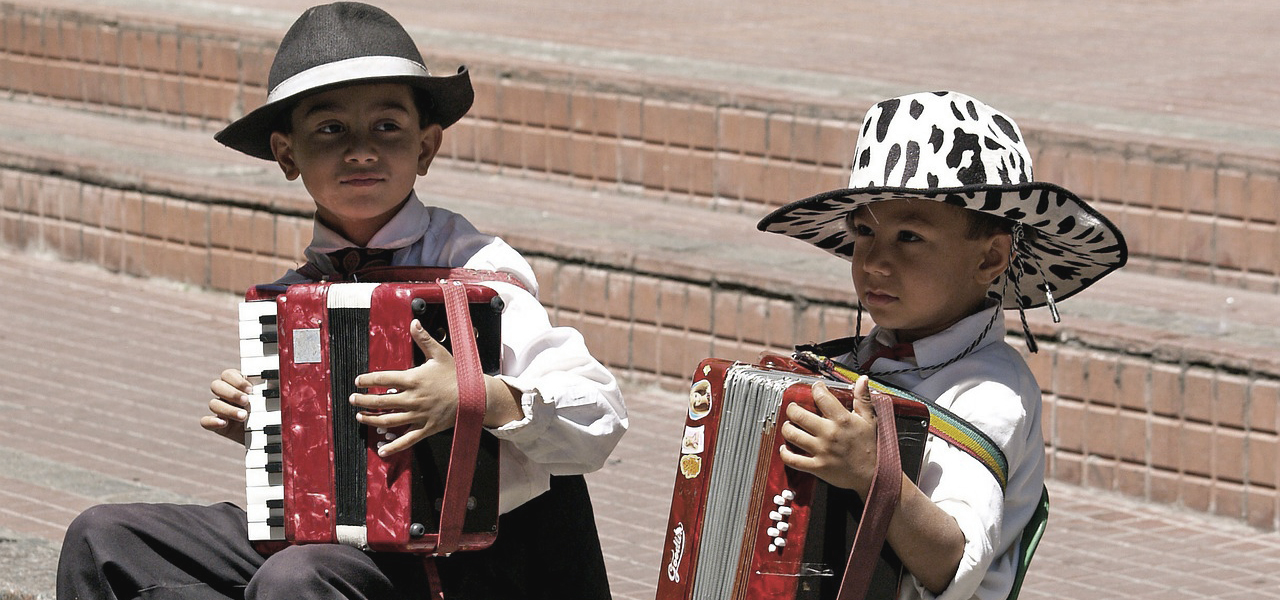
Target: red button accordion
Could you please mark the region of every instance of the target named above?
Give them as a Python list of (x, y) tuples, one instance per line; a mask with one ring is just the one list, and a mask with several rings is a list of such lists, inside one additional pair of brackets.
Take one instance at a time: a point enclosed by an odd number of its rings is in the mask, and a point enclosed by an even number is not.
[[(719, 359), (705, 359), (694, 373), (656, 596), (657, 600), (802, 599), (835, 599), (840, 591), (863, 506), (856, 492), (832, 487), (814, 476), (782, 466), (778, 450), (783, 441), (779, 432), (787, 405), (795, 402), (815, 412), (811, 384), (822, 380), (837, 398), (852, 407), (852, 385), (812, 376), (786, 358), (771, 357), (766, 366), (735, 363)], [(907, 392), (873, 382), (872, 393), (879, 406), (892, 406), (902, 469), (913, 481), (919, 475), (930, 416), (925, 401)], [(877, 565), (860, 567), (869, 573), (868, 598), (895, 598), (902, 569), (889, 546), (877, 543), (868, 556), (880, 555)]]
[[(246, 492), (250, 539), (266, 550), (288, 544), (341, 543), (371, 550), (439, 554), (487, 547), (495, 540), (498, 508), (498, 439), (481, 431), (484, 406), (483, 373), (496, 374), (500, 366), (502, 301), (491, 288), (453, 280), (427, 283), (321, 283), (251, 288), (240, 308), (241, 370), (255, 384), (246, 431)], [(403, 428), (385, 432), (358, 423), (348, 396), (357, 391), (354, 380), (360, 373), (408, 369), (425, 361), (407, 329), (414, 318), (456, 355), (460, 387), (464, 387), (463, 364), (473, 364), (475, 372), (466, 381), (479, 381), (479, 412), (460, 403), (458, 425), (386, 458), (377, 456), (378, 444), (401, 433)], [(474, 454), (468, 466), (450, 458)]]

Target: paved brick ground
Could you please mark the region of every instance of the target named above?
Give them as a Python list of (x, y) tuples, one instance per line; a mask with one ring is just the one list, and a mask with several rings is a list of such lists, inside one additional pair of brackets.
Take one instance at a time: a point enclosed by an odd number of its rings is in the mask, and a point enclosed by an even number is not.
[[(21, 592), (50, 599), (57, 546), (67, 523), (82, 509), (100, 502), (135, 501), (238, 502), (243, 484), (238, 447), (199, 429), (196, 420), (205, 408), (208, 380), (236, 359), (233, 331), (235, 296), (186, 288), (168, 281), (121, 276), (93, 267), (0, 247), (0, 415), (5, 423), (0, 436), (0, 565), (0, 592)], [(1050, 482), (1053, 507), (1050, 526), (1025, 587), (1023, 598), (1280, 598), (1280, 538), (1228, 520), (1138, 503), (1126, 498)], [(632, 384), (626, 387), (632, 427), (605, 468), (589, 477), (616, 599), (651, 600), (656, 583), (684, 404), (681, 395)]]
[[(769, 2), (655, 2), (574, 6), (571, 29), (561, 4), (510, 0), (475, 0), (424, 9), (410, 0), (387, 0), (381, 4), (450, 51), (628, 70), (652, 77), (696, 78), (721, 84), (766, 87), (813, 96), (875, 98), (927, 88), (952, 87), (975, 94), (1028, 122), (1142, 135), (1177, 136), (1269, 155), (1280, 153), (1280, 123), (1273, 114), (1280, 87), (1279, 4), (1266, 0), (1160, 3), (1139, 0), (926, 2), (911, 3)], [(136, 279), (0, 248), (0, 410), (5, 420), (0, 440), (0, 589), (52, 598), (52, 568), (62, 531), (73, 516), (93, 503), (132, 500), (212, 502), (239, 499), (241, 484), (238, 447), (197, 430), (209, 378), (235, 360), (230, 335), (235, 297), (186, 289), (164, 281)], [(1050, 482), (1053, 510), (1050, 527), (1024, 590), (1023, 598), (1280, 598), (1280, 538), (1223, 520)], [(590, 477), (616, 598), (641, 600), (653, 598), (682, 402), (672, 393), (632, 385), (627, 389), (633, 427), (606, 468)], [(164, 0), (96, 0), (103, 8), (282, 30), (310, 0), (175, 2)], [(90, 3), (46, 0), (44, 5), (86, 7)]]

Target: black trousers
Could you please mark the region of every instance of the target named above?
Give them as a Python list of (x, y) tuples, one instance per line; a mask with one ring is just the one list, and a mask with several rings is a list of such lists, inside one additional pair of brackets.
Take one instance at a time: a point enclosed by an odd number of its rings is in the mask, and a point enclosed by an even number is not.
[[(77, 517), (67, 530), (58, 567), (57, 592), (59, 600), (94, 599), (219, 599), (330, 598), (394, 600), (424, 599), (430, 594), (422, 557), (411, 554), (362, 552), (351, 547), (331, 544), (291, 546), (266, 558), (258, 554), (247, 540), (244, 510), (226, 503), (209, 506), (162, 504), (122, 504), (94, 506)], [(582, 476), (551, 477), (551, 490), (499, 518), (498, 540), (489, 549), (434, 559), (447, 600), (495, 600), (606, 599), (610, 597), (604, 563), (586, 484)]]

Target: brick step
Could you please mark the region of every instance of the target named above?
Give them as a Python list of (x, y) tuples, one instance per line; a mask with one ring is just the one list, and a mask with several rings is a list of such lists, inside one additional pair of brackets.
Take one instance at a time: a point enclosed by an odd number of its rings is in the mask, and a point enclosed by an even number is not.
[[(705, 60), (676, 60), (655, 52), (601, 51), (566, 43), (549, 44), (484, 33), (434, 29), (408, 21), (436, 71), (468, 63), (477, 89), (477, 105), (452, 131), (444, 154), (473, 169), (520, 173), (606, 192), (641, 193), (672, 202), (756, 214), (786, 201), (836, 187), (846, 181), (857, 125), (870, 102), (901, 89), (829, 74)], [(1130, 270), (1217, 283), (1228, 287), (1275, 293), (1280, 291), (1280, 145), (1275, 130), (1254, 125), (1260, 103), (1238, 100), (1214, 122), (1199, 116), (1054, 102), (1031, 96), (988, 99), (1017, 118), (1035, 155), (1037, 178), (1066, 185), (1114, 219), (1126, 233), (1133, 253)], [(215, 4), (104, 2), (90, 10), (77, 3), (46, 0), (1, 6), (0, 85), (12, 93), (67, 102), (98, 112), (160, 120), (187, 128), (211, 129), (259, 104), (275, 43), (295, 13), (266, 6), (223, 11)]]
[[(644, 193), (597, 188), (453, 159), (440, 161), (418, 187), (426, 200), (465, 213), (480, 227), (504, 237), (530, 257), (543, 286), (542, 297), (556, 322), (581, 328), (597, 356), (618, 372), (679, 388), (698, 359), (711, 356), (750, 360), (763, 350), (785, 350), (791, 343), (848, 335), (854, 320), (845, 265), (797, 241), (755, 232), (756, 214), (677, 202)], [(1065, 322), (1055, 325), (1037, 311), (1027, 315), (1042, 350), (1029, 360), (1046, 393), (1045, 428), (1054, 478), (1240, 518), (1260, 527), (1274, 528), (1277, 514), (1277, 407), (1280, 403), (1280, 320), (1273, 310), (1275, 295), (1123, 269), (1061, 307)], [(206, 132), (26, 101), (0, 102), (0, 238), (8, 245), (52, 251), (68, 259), (97, 263), (118, 271), (235, 292), (293, 266), (310, 236), (308, 202), (300, 185), (286, 184), (273, 165), (223, 149)]]

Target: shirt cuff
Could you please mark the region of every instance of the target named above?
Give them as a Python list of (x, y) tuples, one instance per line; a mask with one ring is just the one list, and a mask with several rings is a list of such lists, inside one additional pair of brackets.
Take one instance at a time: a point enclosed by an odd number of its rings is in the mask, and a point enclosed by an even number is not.
[(510, 441), (518, 445), (527, 440), (537, 439), (547, 430), (554, 417), (555, 407), (553, 402), (543, 397), (541, 393), (535, 388), (522, 386), (517, 378), (499, 375), (497, 378), (521, 391), (520, 403), (522, 408), (523, 418), (488, 430), (496, 437)]

